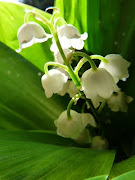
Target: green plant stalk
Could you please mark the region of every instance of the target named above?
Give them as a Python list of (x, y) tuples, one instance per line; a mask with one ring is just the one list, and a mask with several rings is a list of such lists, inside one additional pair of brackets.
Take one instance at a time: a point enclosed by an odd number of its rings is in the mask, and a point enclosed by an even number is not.
[(76, 94), (70, 101), (67, 107), (67, 119), (70, 120), (72, 119), (70, 112), (71, 108), (73, 104), (76, 100), (77, 98), (78, 100), (81, 96), (81, 93), (77, 94)]
[(86, 61), (87, 63), (87, 59), (86, 58), (82, 58), (78, 63), (76, 67), (75, 68), (74, 72), (78, 77), (78, 73), (81, 68)]
[(79, 90), (81, 86), (81, 83), (77, 76), (75, 74), (70, 64), (66, 61), (67, 59), (61, 46), (57, 33), (52, 24), (51, 25), (50, 30), (51, 30), (53, 37), (55, 40), (57, 46), (62, 57), (65, 64), (68, 68), (68, 72), (74, 83)]
[(45, 74), (49, 75), (48, 72), (48, 66), (57, 66), (65, 70), (65, 71), (69, 71), (68, 70), (67, 66), (64, 65), (56, 62), (49, 62), (45, 64), (44, 67)]
[(54, 28), (57, 29), (57, 26), (59, 21), (63, 23), (64, 25), (68, 24), (66, 22), (63, 18), (59, 17), (55, 20), (54, 24)]
[(108, 60), (103, 57), (104, 56), (98, 55), (91, 55), (90, 58), (93, 59), (98, 59), (104, 62), (104, 63), (108, 63)]
[[(74, 53), (72, 53), (71, 57), (73, 57), (73, 56), (80, 56), (86, 58), (86, 59), (83, 60), (81, 60), (81, 62), (80, 63), (78, 63), (78, 65), (77, 65), (78, 67), (76, 67), (76, 73), (78, 73), (78, 72), (82, 66), (85, 62), (88, 61), (90, 64), (93, 71), (97, 70), (97, 68), (93, 60), (93, 62), (89, 55), (86, 54), (82, 52), (74, 52)], [(87, 59), (87, 60), (86, 60)]]

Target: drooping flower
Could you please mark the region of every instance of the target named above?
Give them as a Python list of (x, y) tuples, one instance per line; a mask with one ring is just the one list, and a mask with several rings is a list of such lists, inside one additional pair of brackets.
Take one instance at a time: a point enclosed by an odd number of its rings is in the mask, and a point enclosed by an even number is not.
[(129, 65), (130, 67), (130, 62), (127, 61), (118, 54), (110, 54), (106, 56), (105, 55), (105, 59), (109, 60), (107, 62), (103, 62), (103, 60), (100, 64), (99, 67), (102, 68), (106, 69), (113, 77), (116, 83), (120, 80), (121, 80), (125, 81), (127, 77), (128, 78), (129, 77), (128, 70)]
[(87, 113), (86, 114), (84, 113), (79, 113), (73, 110), (70, 111), (71, 115), (71, 119), (68, 119), (67, 116), (67, 111), (62, 112), (58, 119), (54, 121), (55, 124), (57, 128), (57, 134), (59, 135), (67, 138), (78, 139), (81, 134), (88, 124), (90, 124), (92, 126), (96, 126), (95, 120), (94, 119), (92, 115)]
[(107, 103), (110, 109), (115, 112), (119, 111), (126, 112), (127, 112), (128, 108), (127, 104), (133, 101), (133, 98), (129, 96), (127, 96), (124, 92), (120, 91), (116, 93), (113, 93), (109, 99), (107, 99)]
[[(79, 50), (83, 49), (84, 45), (84, 40), (86, 40), (88, 36), (88, 35), (89, 34), (85, 33), (81, 35), (77, 29), (77, 28), (70, 24), (66, 24), (68, 25), (63, 25), (59, 27), (58, 27), (57, 31), (60, 42), (63, 49), (67, 49), (71, 47), (76, 49)], [(53, 43), (51, 47), (51, 51), (56, 52), (58, 51), (57, 47), (54, 41), (53, 42)]]
[(94, 71), (95, 70), (90, 69), (84, 72), (82, 76), (82, 88), (85, 94), (88, 99), (93, 99), (99, 96), (100, 97), (106, 99), (108, 99), (112, 94), (114, 90), (115, 92), (116, 86), (116, 85), (113, 78), (110, 73), (106, 70), (102, 68), (98, 68), (98, 69)]
[(52, 93), (56, 94), (54, 93), (59, 93), (63, 88), (64, 84), (67, 82), (68, 78), (65, 74), (60, 72), (60, 71), (56, 69), (52, 69), (48, 71), (48, 75), (46, 74), (43, 75), (41, 79), (42, 85), (45, 91), (46, 97), (49, 98), (54, 94)]
[(100, 150), (104, 150), (108, 149), (108, 143), (107, 139), (103, 138), (100, 136), (96, 136), (92, 138), (92, 139), (91, 147), (94, 149)]
[(19, 50), (17, 50), (17, 52), (21, 52), (22, 49), (29, 47), (36, 43), (41, 43), (48, 40), (48, 39), (53, 37), (52, 36), (51, 34), (47, 34), (42, 27), (38, 24), (34, 22), (30, 22), (26, 24), (23, 24), (19, 29), (17, 35), (19, 42)]

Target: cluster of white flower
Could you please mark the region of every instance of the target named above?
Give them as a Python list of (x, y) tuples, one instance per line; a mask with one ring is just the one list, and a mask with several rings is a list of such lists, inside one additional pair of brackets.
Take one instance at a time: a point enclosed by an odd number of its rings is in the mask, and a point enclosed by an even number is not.
[[(40, 43), (46, 41), (50, 38), (52, 38), (52, 44), (50, 49), (54, 54), (54, 62), (49, 64), (45, 65), (45, 73), (41, 79), (43, 88), (44, 88), (46, 97), (49, 98), (56, 93), (63, 96), (66, 93), (68, 93), (72, 99), (72, 104), (79, 99), (74, 98), (76, 94), (80, 94), (79, 98), (85, 99), (90, 99), (93, 104), (94, 108), (100, 108), (100, 106), (105, 100), (110, 109), (115, 112), (120, 111), (127, 112), (127, 103), (130, 103), (133, 99), (120, 90), (117, 84), (120, 80), (125, 81), (129, 77), (128, 70), (130, 63), (124, 59), (118, 54), (110, 54), (104, 57), (97, 55), (89, 56), (83, 53), (78, 52), (75, 50), (80, 50), (84, 48), (84, 40), (86, 40), (88, 36), (87, 33), (81, 34), (79, 32), (74, 26), (70, 24), (66, 24), (59, 26), (55, 24), (55, 28), (52, 30), (52, 23), (50, 27), (51, 34), (47, 34), (44, 30), (39, 24), (32, 22), (27, 22), (26, 24), (22, 25), (18, 31), (18, 38), (20, 47), (18, 51), (19, 52), (23, 49), (28, 47), (36, 43)], [(103, 138), (96, 136), (96, 138), (92, 140), (90, 137), (90, 134), (86, 127), (89, 125), (94, 128), (97, 127), (94, 117), (89, 113), (79, 113), (72, 110), (70, 105), (67, 110), (62, 113), (58, 119), (54, 122), (57, 128), (57, 134), (61, 136), (74, 139), (82, 143), (82, 139), (85, 143), (87, 137), (87, 143), (92, 141), (92, 147), (99, 146), (95, 144)], [(87, 70), (83, 73), (81, 77), (78, 72), (82, 66), (86, 61), (89, 61), (91, 65), (91, 68)], [(78, 53), (78, 55), (83, 57), (79, 62), (77, 66), (73, 69), (71, 65), (74, 54), (76, 57)], [(101, 61), (97, 68), (94, 62), (94, 59), (98, 59)], [(48, 65), (53, 65), (58, 67), (54, 69), (48, 70)], [(100, 147), (102, 150), (106, 143), (102, 140)], [(36, 14), (37, 20), (42, 19), (42, 23), (45, 17), (38, 17), (38, 14)], [(49, 28), (50, 21), (45, 20), (46, 21)], [(94, 64), (92, 67), (92, 62)]]

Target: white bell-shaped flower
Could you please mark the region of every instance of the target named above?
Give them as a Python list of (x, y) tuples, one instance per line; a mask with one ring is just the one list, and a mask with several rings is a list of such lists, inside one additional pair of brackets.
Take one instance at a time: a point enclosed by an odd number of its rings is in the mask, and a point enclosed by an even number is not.
[(56, 69), (52, 69), (48, 71), (48, 75), (46, 74), (43, 75), (41, 79), (42, 85), (45, 91), (46, 97), (49, 98), (54, 94), (52, 93), (56, 94), (54, 93), (59, 93), (63, 88), (64, 84), (67, 82), (68, 78), (65, 74), (60, 72), (60, 71)]
[(59, 135), (67, 138), (78, 139), (81, 134), (87, 125), (89, 124), (93, 126), (93, 125), (95, 126), (94, 120), (95, 121), (92, 115), (83, 113), (82, 114), (77, 112), (73, 110), (70, 110), (71, 115), (71, 119), (68, 119), (67, 116), (67, 111), (62, 112), (62, 113), (57, 120), (54, 121), (55, 124), (57, 128), (57, 134)]
[(116, 85), (113, 78), (110, 73), (106, 70), (102, 68), (98, 68), (98, 69), (94, 71), (95, 70), (90, 69), (84, 72), (82, 76), (82, 88), (85, 94), (88, 99), (92, 99), (98, 96), (102, 98), (107, 99), (111, 96), (116, 87)]
[(30, 22), (26, 24), (23, 24), (19, 29), (17, 35), (19, 42), (19, 50), (16, 51), (19, 52), (23, 49), (31, 46), (36, 43), (41, 43), (48, 40), (48, 39), (53, 37), (52, 36), (51, 34), (47, 34), (42, 27), (38, 24), (34, 22)]
[(108, 143), (107, 139), (103, 138), (100, 136), (96, 136), (92, 138), (91, 147), (94, 149), (100, 150), (104, 150), (108, 149)]
[[(66, 24), (68, 25), (63, 25), (59, 27), (58, 27), (57, 31), (60, 42), (63, 49), (67, 49), (71, 47), (76, 49), (79, 50), (83, 49), (84, 45), (84, 40), (86, 40), (88, 36), (88, 34), (87, 33), (81, 34), (79, 32), (77, 29), (77, 28), (70, 24)], [(58, 51), (57, 47), (54, 41), (53, 42), (53, 43), (51, 47), (51, 51), (56, 52)]]
[[(58, 51), (54, 53), (55, 61), (56, 62), (61, 63), (59, 64), (64, 64), (63, 58), (62, 57), (59, 51)], [(72, 51), (70, 49), (63, 49), (65, 55), (67, 58), (68, 54), (70, 54)]]
[(103, 68), (107, 70), (113, 77), (116, 83), (120, 80), (121, 80), (125, 81), (127, 77), (128, 78), (129, 77), (128, 70), (129, 65), (130, 67), (130, 62), (127, 61), (118, 54), (110, 54), (106, 56), (105, 57), (106, 60), (107, 58), (108, 62), (104, 62), (102, 61), (99, 66), (101, 68)]
[(127, 104), (133, 101), (133, 98), (129, 96), (127, 96), (124, 92), (120, 91), (116, 93), (113, 93), (109, 99), (107, 99), (107, 102), (108, 106), (112, 111), (116, 112), (118, 111), (127, 112), (128, 108)]

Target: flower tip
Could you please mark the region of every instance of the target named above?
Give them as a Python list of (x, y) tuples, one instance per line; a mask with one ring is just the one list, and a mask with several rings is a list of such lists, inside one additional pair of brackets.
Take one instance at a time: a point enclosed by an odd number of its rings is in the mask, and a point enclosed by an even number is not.
[(23, 50), (20, 48), (15, 50), (18, 54), (19, 53)]
[(45, 12), (47, 12), (49, 10), (56, 10), (59, 14), (59, 8), (51, 6), (47, 8), (46, 7)]
[(81, 39), (86, 40), (88, 37), (88, 33), (86, 32), (80, 36), (83, 38)]

